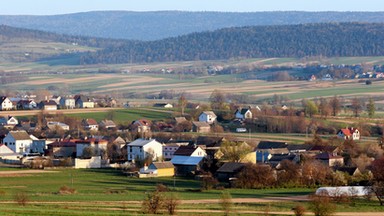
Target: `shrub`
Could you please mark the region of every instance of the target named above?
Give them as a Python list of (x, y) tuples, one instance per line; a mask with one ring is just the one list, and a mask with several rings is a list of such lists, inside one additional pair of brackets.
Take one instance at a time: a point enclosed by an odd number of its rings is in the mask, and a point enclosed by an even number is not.
[(177, 206), (180, 204), (180, 200), (178, 198), (175, 194), (172, 193), (167, 196), (166, 196), (164, 200), (164, 204), (163, 204), (167, 211), (169, 215), (175, 215)]
[(218, 184), (218, 180), (213, 177), (203, 177), (202, 180), (202, 186), (201, 186), (203, 190), (211, 190)]
[(157, 214), (163, 206), (163, 201), (164, 199), (161, 193), (157, 191), (153, 191), (155, 192), (148, 193), (145, 195), (145, 199), (144, 200), (142, 203), (142, 209), (144, 213), (153, 214)]
[(161, 192), (165, 192), (169, 191), (167, 186), (163, 184), (157, 184), (156, 187), (156, 191)]
[(220, 197), (219, 203), (223, 210), (224, 210), (224, 214), (227, 216), (230, 214), (233, 204), (232, 199), (232, 197), (230, 193), (226, 191), (223, 191)]
[(331, 198), (326, 194), (321, 194), (323, 195), (316, 195), (312, 196), (311, 203), (311, 209), (315, 215), (316, 216), (329, 216), (334, 215), (335, 211), (336, 211), (336, 207), (332, 202)]
[(60, 187), (60, 188), (58, 193), (63, 195), (66, 194), (75, 194), (77, 191), (74, 189), (67, 186), (64, 186)]
[(24, 206), (28, 203), (29, 199), (27, 193), (23, 192), (19, 192), (15, 194), (14, 199), (17, 203), (18, 204), (22, 206)]
[(304, 216), (306, 211), (305, 207), (301, 205), (298, 205), (296, 206), (292, 209), (295, 215), (296, 216)]

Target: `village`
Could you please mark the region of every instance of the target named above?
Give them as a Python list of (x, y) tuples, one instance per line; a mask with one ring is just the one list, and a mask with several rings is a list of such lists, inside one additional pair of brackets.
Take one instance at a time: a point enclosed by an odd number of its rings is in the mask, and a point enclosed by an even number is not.
[[(235, 136), (247, 134), (262, 116), (269, 112), (277, 112), (274, 110), (266, 111), (259, 107), (239, 107), (233, 112), (231, 124), (236, 126), (229, 132), (224, 130), (226, 121), (220, 123), (216, 114), (205, 105), (191, 111), (197, 113), (192, 117), (185, 114), (154, 122), (147, 119), (137, 119), (123, 127), (118, 125), (111, 119), (104, 119), (99, 122), (91, 118), (76, 120), (49, 113), (58, 109), (85, 109), (94, 107), (96, 102), (86, 97), (64, 98), (54, 97), (36, 104), (33, 100), (20, 100), (16, 102), (4, 96), (0, 107), (2, 110), (29, 109), (42, 109), (35, 120), (20, 120), (15, 116), (3, 116), (0, 120), (2, 134), (0, 140), (0, 162), (4, 165), (26, 167), (33, 169), (50, 169), (55, 167), (92, 168), (118, 168), (131, 177), (148, 178), (182, 176), (200, 179), (213, 187), (220, 182), (230, 187), (248, 188), (298, 186), (367, 186), (372, 177), (370, 164), (383, 153), (380, 143), (371, 144), (364, 148), (358, 146), (362, 135), (358, 128), (352, 126), (338, 129), (336, 133), (327, 140), (314, 133), (303, 143), (290, 143), (285, 141), (262, 139), (250, 139), (245, 136)], [(164, 111), (172, 109), (173, 105), (169, 103), (154, 103), (153, 107)], [(282, 106), (279, 111), (283, 117), (289, 108)], [(308, 136), (309, 125), (305, 130)], [(300, 120), (304, 116), (295, 116)], [(133, 109), (128, 106), (123, 109)], [(109, 106), (116, 106), (115, 102)]]

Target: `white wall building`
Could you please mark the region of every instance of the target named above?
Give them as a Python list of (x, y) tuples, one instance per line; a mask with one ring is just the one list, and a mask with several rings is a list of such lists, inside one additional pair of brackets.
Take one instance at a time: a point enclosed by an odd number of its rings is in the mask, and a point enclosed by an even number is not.
[(215, 122), (217, 117), (213, 111), (206, 111), (202, 112), (199, 116), (199, 121), (202, 122), (206, 122), (210, 124), (214, 123)]
[(30, 147), (32, 143), (32, 140), (29, 134), (25, 131), (10, 131), (3, 140), (4, 144), (10, 148), (10, 149), (16, 153), (20, 153), (21, 154), (26, 152), (29, 153), (30, 151)]
[(137, 159), (143, 160), (144, 159), (151, 156), (153, 160), (157, 160), (158, 158), (162, 156), (162, 144), (157, 141), (154, 139), (147, 140), (143, 139), (136, 139), (136, 140), (128, 144), (127, 147), (128, 161), (131, 161)]

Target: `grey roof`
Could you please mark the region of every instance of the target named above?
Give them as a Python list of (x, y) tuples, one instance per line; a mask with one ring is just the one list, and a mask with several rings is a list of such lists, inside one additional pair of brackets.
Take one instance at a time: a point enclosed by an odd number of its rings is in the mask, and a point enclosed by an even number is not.
[(165, 162), (153, 162), (150, 166), (151, 168), (152, 164), (156, 169), (169, 168), (174, 168), (174, 165), (169, 161)]
[(269, 141), (260, 141), (257, 147), (257, 149), (272, 149), (281, 148), (285, 148), (289, 145), (285, 142)]
[(210, 127), (210, 124), (206, 122), (203, 122), (193, 121), (193, 124), (194, 126), (199, 128), (204, 127)]
[(175, 155), (171, 160), (171, 162), (175, 165), (197, 165), (202, 161), (204, 157), (195, 157), (185, 156), (181, 156)]
[(226, 162), (228, 163), (224, 163), (217, 171), (217, 172), (226, 173), (234, 173), (238, 172), (242, 169), (243, 169), (245, 165), (244, 163), (230, 162)]
[(30, 135), (25, 131), (11, 131), (9, 132), (15, 140), (31, 140)]
[[(154, 141), (157, 142), (155, 139), (151, 139), (147, 140), (143, 139), (139, 138), (141, 139), (137, 139), (127, 145), (130, 146), (143, 146), (148, 144)], [(160, 142), (159, 144), (161, 145)]]
[[(207, 115), (210, 115), (216, 117), (217, 117), (215, 113), (212, 111), (205, 111), (201, 112)], [(200, 115), (201, 115), (201, 114), (200, 113)]]

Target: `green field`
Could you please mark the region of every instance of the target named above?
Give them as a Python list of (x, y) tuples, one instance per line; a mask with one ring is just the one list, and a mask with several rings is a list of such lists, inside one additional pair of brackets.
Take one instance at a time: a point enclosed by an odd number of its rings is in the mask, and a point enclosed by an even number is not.
[[(0, 214), (11, 215), (141, 215), (141, 203), (146, 192), (154, 191), (157, 184), (164, 184), (182, 200), (219, 199), (222, 190), (200, 191), (200, 181), (186, 178), (158, 178), (140, 179), (128, 176), (119, 170), (111, 169), (56, 169), (51, 173), (44, 173), (20, 175), (1, 175), (0, 198)], [(234, 215), (249, 215), (267, 211), (290, 212), (291, 208), (299, 204), (309, 208), (309, 202), (285, 201), (274, 202), (272, 197), (286, 197), (306, 195), (315, 192), (313, 188), (277, 188), (259, 190), (253, 189), (226, 189), (234, 198), (272, 198), (271, 201), (265, 201), (258, 203), (236, 203), (233, 208)], [(221, 206), (215, 203), (183, 204), (179, 206), (180, 215), (203, 215), (209, 211), (214, 215), (222, 215)], [(377, 201), (368, 201), (359, 198), (356, 202), (338, 204), (337, 210), (347, 212), (354, 212), (358, 211), (371, 212), (384, 211)], [(28, 199), (25, 206), (21, 206), (15, 202), (15, 195), (21, 193)], [(65, 185), (76, 190), (75, 194), (59, 194), (59, 188)]]
[(112, 110), (105, 112), (97, 112), (87, 113), (87, 112), (75, 114), (68, 114), (68, 116), (77, 117), (82, 119), (87, 118), (92, 118), (96, 120), (96, 121), (100, 121), (106, 119), (110, 119), (110, 115), (111, 116), (113, 121), (114, 119), (115, 123), (120, 123), (122, 124), (126, 123), (130, 124), (131, 122), (139, 119), (156, 120), (162, 120), (169, 119), (171, 116), (171, 111), (162, 110), (156, 109), (145, 109), (133, 108), (130, 108), (126, 109), (118, 109)]

